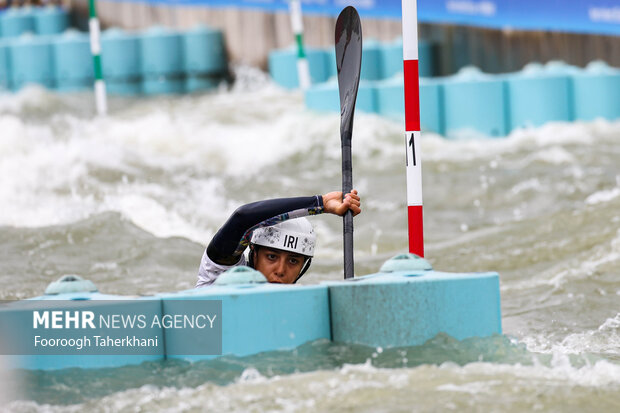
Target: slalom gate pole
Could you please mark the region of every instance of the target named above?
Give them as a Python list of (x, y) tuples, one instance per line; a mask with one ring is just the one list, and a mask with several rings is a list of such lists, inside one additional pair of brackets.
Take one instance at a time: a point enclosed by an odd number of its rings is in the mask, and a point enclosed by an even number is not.
[(290, 0), (289, 6), (292, 28), (295, 37), (297, 48), (297, 65), (299, 84), (302, 90), (305, 90), (309, 88), (311, 84), (311, 80), (308, 61), (306, 55), (303, 42), (303, 24), (301, 4), (301, 0)]
[(100, 26), (96, 10), (96, 0), (89, 0), (89, 22), (90, 42), (91, 52), (93, 59), (94, 75), (95, 79), (94, 83), (96, 107), (98, 115), (106, 115), (107, 111), (107, 101), (105, 83), (103, 79), (103, 75), (101, 57)]
[(409, 252), (424, 257), (423, 220), (422, 179), (421, 169), (420, 142), (421, 135), (420, 124), (419, 79), (417, 17), (417, 0), (402, 0), (402, 22), (403, 44), (404, 76), (405, 120), (407, 193), (408, 215)]

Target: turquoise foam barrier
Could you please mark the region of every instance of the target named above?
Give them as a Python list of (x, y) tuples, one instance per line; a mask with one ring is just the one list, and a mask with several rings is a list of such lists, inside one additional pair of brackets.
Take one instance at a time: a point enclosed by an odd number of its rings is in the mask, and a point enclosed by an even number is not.
[[(279, 50), (274, 51), (269, 54), (269, 71), (274, 82), (283, 87), (290, 89), (298, 88), (299, 84), (297, 66), (297, 52), (295, 48)], [(327, 57), (325, 51), (321, 49), (311, 48), (306, 48), (306, 55), (310, 71), (311, 79), (313, 84), (325, 82), (329, 77), (326, 62)]]
[(400, 120), (404, 119), (404, 87), (402, 74), (400, 75), (377, 83), (377, 105), (378, 113), (384, 116)]
[(471, 337), (484, 337), (501, 333), (501, 316), (499, 286), (499, 277), (497, 273), (482, 273), (460, 274), (418, 270), (375, 274), (362, 277), (352, 282), (329, 283), (333, 340), (337, 342), (354, 343), (370, 346), (395, 347), (421, 345), (441, 332), (460, 340)]
[(0, 19), (1, 35), (4, 37), (17, 37), (25, 33), (30, 32), (35, 33), (35, 24), (33, 16), (33, 12), (31, 8), (25, 8), (15, 9), (13, 8), (0, 15)]
[(140, 60), (140, 43), (138, 37), (133, 34), (127, 33), (120, 29), (114, 28), (106, 30), (102, 34), (101, 40), (102, 54), (102, 67), (104, 78), (106, 82), (106, 89), (110, 94), (129, 95), (135, 95), (141, 93), (142, 89), (141, 79), (142, 75)]
[[(175, 305), (182, 305), (184, 300), (222, 300), (222, 354), (241, 356), (282, 349), (291, 349), (310, 341), (331, 338), (328, 290), (326, 286), (299, 286), (266, 284), (248, 284), (213, 286), (185, 291), (180, 293), (158, 296), (163, 300), (164, 315), (174, 311)], [(210, 359), (217, 356), (201, 355), (188, 356), (175, 354), (176, 348), (182, 345), (172, 332), (166, 331), (166, 349), (168, 358), (178, 358), (192, 360)]]
[(227, 62), (223, 39), (223, 35), (221, 31), (203, 26), (198, 26), (183, 34), (184, 60), (184, 66), (187, 77), (185, 83), (185, 92), (194, 92), (213, 89), (217, 87), (220, 81), (225, 75), (227, 71)]
[(47, 36), (41, 36), (23, 35), (11, 42), (9, 56), (11, 77), (10, 79), (13, 89), (17, 90), (29, 83), (36, 83), (44, 86), (48, 88), (53, 88), (55, 76), (54, 63), (52, 45), (52, 38)]
[(376, 80), (384, 79), (382, 67), (382, 45), (376, 41), (371, 39), (364, 42), (363, 41), (360, 79), (375, 81)]
[(463, 132), (472, 132), (492, 137), (499, 137), (507, 135), (507, 119), (505, 103), (505, 88), (503, 80), (482, 73), (476, 68), (468, 67), (461, 70), (457, 75), (445, 79), (443, 84), (444, 98), (445, 132), (448, 137), (461, 136)]
[[(420, 78), (420, 119), (422, 131), (427, 131), (442, 134), (444, 133), (443, 108), (443, 92), (441, 82), (432, 79)], [(384, 81), (378, 82), (376, 87), (377, 105), (377, 109), (378, 113), (384, 116), (399, 120), (404, 120), (404, 88), (403, 79), (402, 75)]]
[(390, 43), (384, 44), (381, 50), (381, 69), (383, 77), (386, 79), (392, 78), (393, 76), (403, 72), (403, 44), (402, 39), (398, 39)]
[(133, 96), (138, 95), (142, 93), (142, 83), (139, 81), (124, 80), (106, 80), (106, 92), (113, 95), (129, 96)]
[[(23, 355), (3, 356), (9, 368), (15, 368), (33, 370), (52, 370), (76, 367), (83, 368), (99, 368), (116, 367), (139, 364), (146, 361), (164, 360), (163, 349), (159, 354), (147, 355)], [(89, 301), (88, 309), (101, 308), (101, 314), (143, 314), (150, 318), (156, 315), (161, 315), (161, 301), (157, 299), (150, 299), (126, 301), (120, 302), (116, 300), (129, 300), (133, 297), (103, 294), (95, 292), (78, 292), (65, 294), (47, 295), (16, 303), (20, 308), (16, 310), (9, 308), (0, 308), (0, 313), (4, 311), (19, 312), (28, 312), (23, 316), (27, 319), (32, 320), (31, 310), (27, 309), (28, 301), (52, 301), (57, 300), (76, 301), (79, 305), (83, 305), (84, 301)], [(158, 340), (164, 340), (162, 328), (158, 334)], [(19, 334), (19, 330), (12, 333)], [(38, 304), (37, 309), (42, 308)]]
[[(394, 42), (382, 45), (381, 50), (382, 77), (386, 79), (403, 72), (403, 46), (402, 39), (398, 39)], [(420, 39), (418, 42), (418, 64), (420, 77), (431, 77), (434, 73), (434, 62), (431, 43)]]
[(90, 48), (90, 40), (88, 35), (74, 30), (69, 30), (62, 35), (55, 38), (53, 46), (56, 80), (56, 88), (60, 91), (71, 91), (82, 90), (92, 87), (94, 79), (93, 63)]
[[(221, 275), (213, 286), (121, 302), (125, 297), (90, 292), (94, 287), (91, 283), (76, 276), (67, 276), (49, 286), (46, 291), (57, 294), (38, 297), (31, 300), (63, 300), (63, 308), (73, 300), (81, 301), (82, 309), (103, 308), (105, 314), (145, 314), (147, 318), (179, 315), (190, 300), (221, 300), (222, 355), (245, 356), (262, 352), (296, 348), (305, 343), (321, 339), (372, 346), (395, 347), (419, 345), (441, 333), (460, 339), (501, 334), (501, 318), (498, 273), (453, 274), (433, 271), (428, 261), (413, 254), (401, 254), (385, 262), (378, 273), (342, 282), (329, 282), (310, 286), (267, 284), (263, 275), (247, 267), (238, 267)], [(112, 367), (166, 358), (193, 360), (213, 359), (218, 355), (187, 355), (188, 343), (200, 343), (210, 336), (205, 330), (192, 330), (190, 335), (175, 328), (155, 330), (165, 343), (165, 348), (151, 355), (113, 356), (10, 356), (12, 368), (41, 369)], [(30, 301), (0, 307), (0, 312), (12, 312), (1, 319), (6, 327), (19, 333), (12, 325), (22, 325), (21, 315), (32, 321), (32, 313), (19, 314)]]
[(444, 135), (445, 130), (443, 94), (443, 83), (432, 79), (420, 78), (420, 119), (422, 131), (428, 131)]
[(184, 51), (184, 68), (187, 73), (192, 74), (212, 74), (221, 75), (227, 71), (227, 63), (222, 32), (205, 26), (198, 26), (182, 34), (182, 38)]
[(340, 111), (340, 101), (338, 89), (338, 85), (336, 81), (330, 81), (318, 85), (314, 85), (305, 91), (304, 98), (306, 107), (315, 111), (338, 112)]
[(573, 87), (574, 99), (574, 106), (575, 118), (579, 120), (589, 121), (600, 117), (610, 120), (620, 119), (620, 70), (610, 67), (603, 62), (591, 62), (583, 72), (573, 74), (571, 77)]
[(509, 130), (524, 127), (539, 126), (550, 121), (573, 121), (571, 84), (569, 76), (545, 72), (540, 66), (530, 65), (519, 73), (505, 76), (507, 90), (506, 103), (509, 113)]
[(419, 76), (424, 77), (430, 77), (434, 75), (435, 71), (434, 64), (433, 49), (433, 45), (429, 42), (423, 40), (419, 40), (418, 45), (418, 54)]
[[(323, 112), (340, 112), (340, 100), (337, 81), (333, 80), (319, 85), (313, 86), (306, 91), (304, 96), (306, 107), (310, 109)], [(373, 113), (377, 112), (377, 92), (374, 82), (360, 81), (356, 104), (356, 110), (369, 113)]]
[(183, 48), (180, 34), (176, 32), (160, 27), (153, 27), (140, 36), (140, 51), (141, 67), (143, 78), (142, 87), (145, 94), (160, 94), (183, 93), (184, 86)]
[(222, 80), (223, 79), (219, 78), (207, 75), (208, 76), (200, 75), (188, 75), (185, 81), (185, 91), (189, 93), (197, 92), (201, 91), (214, 89), (218, 87)]
[(9, 43), (1, 38), (0, 41), (0, 90), (11, 90), (10, 77), (9, 49)]
[(337, 78), (337, 66), (335, 54), (335, 48), (328, 48), (326, 52), (326, 76), (328, 80)]
[(37, 34), (42, 35), (62, 34), (69, 26), (69, 18), (67, 12), (62, 8), (54, 6), (39, 8), (33, 13), (34, 23), (34, 27)]
[(185, 92), (185, 79), (177, 77), (173, 78), (161, 76), (156, 78), (152, 77), (145, 77), (142, 81), (142, 92), (148, 95), (167, 94), (181, 94)]

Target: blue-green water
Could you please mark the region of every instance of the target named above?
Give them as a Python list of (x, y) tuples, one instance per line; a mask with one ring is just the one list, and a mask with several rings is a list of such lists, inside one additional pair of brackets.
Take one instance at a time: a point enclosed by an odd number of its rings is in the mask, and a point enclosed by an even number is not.
[[(427, 133), (422, 138), (426, 255), (437, 271), (496, 271), (500, 272), (504, 336), (458, 342), (442, 335), (417, 348), (381, 349), (323, 342), (309, 343), (295, 350), (195, 363), (173, 361), (99, 370), (70, 369), (56, 372), (19, 372), (0, 370), (0, 410), (15, 411), (389, 411), (584, 411), (620, 411), (620, 123), (600, 120), (587, 123), (561, 123), (515, 132), (505, 139), (446, 140)], [(339, 115), (306, 112), (300, 93), (285, 92), (253, 80), (247, 86), (210, 95), (134, 100), (112, 99), (110, 117), (93, 120), (92, 95), (58, 95), (32, 88), (15, 95), (0, 95), (0, 299), (26, 298), (42, 294), (47, 284), (65, 274), (79, 274), (93, 281), (102, 293), (146, 294), (192, 288), (204, 245), (239, 204), (270, 197), (324, 193), (340, 187)], [(356, 273), (374, 273), (386, 259), (407, 249), (403, 124), (371, 115), (357, 114), (353, 139), (354, 183), (362, 195), (364, 212), (355, 219)], [(332, 216), (313, 217), (319, 238), (316, 258), (303, 284), (342, 278), (341, 220)]]

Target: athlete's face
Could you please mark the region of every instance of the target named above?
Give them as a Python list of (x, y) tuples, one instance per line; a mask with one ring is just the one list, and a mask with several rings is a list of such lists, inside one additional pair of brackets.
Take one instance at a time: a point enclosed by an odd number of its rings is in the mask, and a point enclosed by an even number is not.
[(301, 255), (277, 249), (270, 249), (265, 247), (261, 247), (255, 252), (255, 269), (261, 272), (267, 279), (271, 283), (281, 283), (290, 284), (294, 283), (302, 269), (304, 262), (304, 257)]

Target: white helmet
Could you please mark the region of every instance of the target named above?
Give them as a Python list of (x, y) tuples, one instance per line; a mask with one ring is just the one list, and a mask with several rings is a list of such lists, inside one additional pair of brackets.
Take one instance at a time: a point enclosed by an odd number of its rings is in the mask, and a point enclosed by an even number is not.
[(301, 217), (284, 221), (272, 226), (258, 228), (254, 231), (250, 242), (257, 245), (293, 252), (302, 255), (310, 257), (314, 256), (314, 250), (316, 242), (316, 235), (312, 226), (308, 219)]

